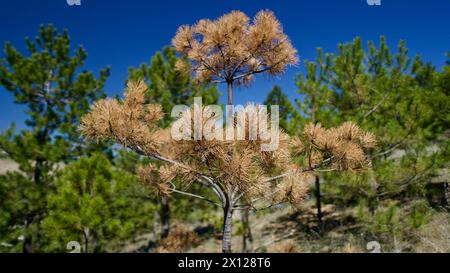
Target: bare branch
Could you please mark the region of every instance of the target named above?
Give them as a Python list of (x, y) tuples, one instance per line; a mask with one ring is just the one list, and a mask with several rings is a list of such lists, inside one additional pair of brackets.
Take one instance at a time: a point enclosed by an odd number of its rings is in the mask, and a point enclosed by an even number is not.
[[(365, 119), (375, 112), (382, 104), (388, 97), (390, 93), (391, 92), (386, 92), (381, 100), (370, 110), (363, 116), (363, 119)], [(376, 90), (372, 88), (370, 88), (373, 90)]]
[(378, 157), (383, 156), (390, 153), (396, 149), (404, 143), (402, 141), (394, 145), (390, 148), (389, 149), (374, 155), (373, 158), (374, 158)]
[(258, 74), (265, 72), (282, 63), (285, 61), (286, 61), (287, 57), (286, 57), (273, 65), (268, 67), (266, 67), (263, 69), (252, 71), (251, 71), (247, 73), (242, 74), (233, 78), (233, 80), (237, 80), (251, 75)]
[(219, 207), (222, 207), (222, 205), (213, 201), (202, 196), (186, 192), (177, 190), (176, 189), (175, 185), (171, 182), (170, 183), (173, 188), (169, 190), (172, 191), (170, 192), (176, 193), (187, 196), (199, 199), (210, 203), (215, 205)]

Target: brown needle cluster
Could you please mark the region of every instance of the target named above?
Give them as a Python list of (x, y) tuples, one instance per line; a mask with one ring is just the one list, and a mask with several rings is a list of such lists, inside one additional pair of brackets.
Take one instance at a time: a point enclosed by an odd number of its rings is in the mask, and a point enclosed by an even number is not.
[(170, 194), (172, 187), (170, 183), (176, 176), (176, 174), (172, 168), (168, 169), (160, 169), (154, 164), (148, 164), (148, 165), (140, 167), (137, 172), (139, 178), (142, 184), (147, 185), (152, 189), (156, 196), (161, 196)]
[(308, 124), (304, 127), (303, 134), (303, 142), (298, 140), (294, 145), (300, 146), (307, 156), (307, 165), (311, 168), (318, 165), (323, 164), (323, 160), (329, 160), (325, 163), (333, 170), (351, 170), (362, 169), (370, 167), (370, 161), (366, 154), (366, 151), (376, 146), (376, 139), (374, 135), (368, 132), (363, 131), (359, 126), (351, 122), (347, 122), (336, 128), (325, 129), (319, 124)]
[[(271, 190), (271, 184), (264, 182), (269, 177), (274, 174), (279, 174), (288, 171), (293, 165), (290, 158), (289, 136), (283, 132), (279, 132), (279, 138), (278, 149), (270, 152), (262, 151), (261, 146), (267, 142), (258, 135), (254, 140), (250, 136), (250, 122), (252, 114), (256, 111), (257, 112), (260, 106), (251, 104), (247, 109), (255, 109), (252, 111), (243, 111), (244, 119), (235, 119), (233, 134), (231, 138), (225, 138), (226, 130), (225, 128), (218, 139), (207, 139), (208, 125), (212, 120), (215, 124), (218, 117), (214, 116), (206, 116), (201, 124), (204, 135), (201, 139), (195, 139), (192, 133), (188, 139), (173, 142), (172, 147), (178, 151), (177, 159), (190, 166), (198, 172), (213, 178), (214, 181), (218, 181), (225, 189), (230, 188), (234, 193), (235, 197), (241, 201), (251, 202), (254, 199), (266, 196)], [(183, 126), (194, 130), (193, 125), (194, 109), (190, 108), (183, 114), (177, 122), (182, 122)], [(254, 124), (257, 129), (260, 124), (258, 120), (254, 120)], [(299, 180), (297, 184), (302, 184)], [(206, 112), (205, 107), (202, 111)]]
[(151, 154), (157, 152), (160, 145), (167, 136), (164, 132), (158, 129), (156, 124), (163, 116), (161, 105), (149, 104), (144, 104), (144, 97), (148, 87), (142, 82), (129, 82), (125, 94), (125, 99), (122, 101), (115, 99), (104, 99), (96, 102), (93, 106), (90, 113), (83, 117), (81, 121), (80, 131), (84, 136), (97, 141), (111, 140), (126, 147), (139, 149), (141, 153)]
[[(266, 10), (259, 12), (251, 22), (247, 15), (239, 11), (234, 11), (215, 20), (204, 19), (192, 26), (186, 25), (180, 27), (172, 41), (172, 43), (176, 50), (186, 56), (192, 61), (197, 80), (201, 82), (214, 81), (235, 81), (235, 84), (247, 84), (251, 82), (254, 74), (265, 72), (272, 75), (278, 75), (284, 72), (287, 65), (298, 63), (297, 52), (284, 32), (282, 26), (272, 12)], [(190, 67), (181, 62), (179, 67)]]

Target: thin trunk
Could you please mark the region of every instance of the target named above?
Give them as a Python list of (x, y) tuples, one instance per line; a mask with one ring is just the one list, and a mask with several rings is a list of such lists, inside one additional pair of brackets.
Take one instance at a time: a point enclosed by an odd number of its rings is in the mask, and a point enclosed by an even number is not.
[(86, 227), (83, 229), (84, 243), (83, 249), (84, 253), (89, 253), (89, 237), (90, 231), (88, 227)]
[(35, 163), (34, 174), (34, 180), (35, 184), (41, 184), (41, 180), (43, 165), (43, 160), (39, 159), (37, 159)]
[(167, 237), (169, 233), (170, 229), (170, 211), (169, 200), (168, 196), (163, 196), (160, 203), (161, 205), (160, 215), (161, 223), (161, 238), (163, 239)]
[(23, 247), (23, 253), (31, 253), (33, 252), (32, 243), (32, 237), (30, 236), (25, 236)]
[(232, 104), (233, 106), (233, 92), (232, 85), (233, 85), (232, 81), (228, 81), (227, 83), (228, 93), (228, 97), (226, 119), (226, 120), (231, 123), (226, 125), (232, 127), (234, 123), (234, 118)]
[[(231, 253), (231, 249), (232, 227), (232, 219), (233, 211), (232, 207), (233, 201), (228, 199), (227, 198), (224, 208), (224, 216), (222, 246), (222, 253)], [(227, 80), (227, 85), (228, 105), (231, 106), (233, 105), (233, 79)], [(232, 126), (234, 124), (233, 111), (232, 107), (229, 107), (227, 114), (227, 120), (231, 120), (232, 124), (228, 124), (228, 126)]]
[[(242, 240), (243, 238), (242, 244), (243, 242), (242, 251), (243, 252), (247, 252), (252, 249), (253, 239), (250, 225), (249, 216), (249, 211), (247, 210), (245, 210), (241, 212), (241, 213), (243, 228), (243, 234)], [(248, 245), (247, 243), (248, 241)]]
[(156, 209), (153, 213), (152, 229), (154, 237), (157, 238), (158, 234), (158, 224), (159, 214), (157, 210)]
[(320, 180), (319, 176), (316, 176), (315, 183), (315, 192), (317, 211), (317, 219), (319, 224), (323, 223), (322, 222), (322, 215), (323, 217), (321, 206), (321, 197)]
[[(24, 238), (24, 240), (22, 252), (25, 253), (31, 253), (33, 252), (32, 237), (31, 235), (25, 235)], [(28, 229), (28, 223), (26, 226), (26, 229)]]
[(92, 245), (93, 253), (100, 253), (101, 248), (99, 242), (99, 236), (97, 232), (93, 232), (92, 239)]
[(376, 208), (375, 201), (373, 197), (369, 197), (368, 203), (368, 207), (370, 215), (373, 216), (375, 215)]
[(228, 105), (233, 105), (233, 93), (232, 86), (233, 88), (232, 84), (233, 85), (232, 81), (228, 81), (227, 83), (228, 97)]
[(450, 187), (449, 183), (444, 183), (444, 193), (446, 204), (446, 208), (449, 209), (450, 209)]
[[(33, 173), (33, 177), (34, 183), (39, 186), (42, 182), (41, 177), (42, 179), (42, 172), (44, 161), (40, 158), (36, 159), (34, 168)], [(24, 252), (22, 253), (32, 253), (33, 251), (33, 239), (33, 235), (31, 234), (26, 234), (24, 240), (23, 247), (22, 251)], [(35, 216), (34, 212), (31, 212), (27, 214), (26, 219), (25, 230), (29, 231), (29, 227), (33, 224), (35, 220)], [(39, 137), (40, 142), (44, 142), (43, 137)]]
[(223, 229), (222, 248), (222, 252), (225, 253), (231, 253), (231, 247), (232, 227), (232, 216), (233, 212), (228, 206), (224, 208), (224, 220)]
[(371, 180), (371, 186), (373, 193), (368, 195), (368, 203), (369, 211), (371, 216), (374, 216), (379, 202), (378, 184), (377, 181), (373, 180), (372, 182)]

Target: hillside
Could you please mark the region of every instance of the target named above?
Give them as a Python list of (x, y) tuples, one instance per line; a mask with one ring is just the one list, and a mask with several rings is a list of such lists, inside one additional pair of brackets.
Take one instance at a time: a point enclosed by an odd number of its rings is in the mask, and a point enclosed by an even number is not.
[[(253, 238), (253, 244), (249, 248), (250, 252), (298, 253), (360, 253), (377, 251), (373, 247), (379, 243), (381, 252), (432, 252), (445, 253), (450, 251), (450, 217), (447, 212), (436, 213), (427, 225), (410, 234), (408, 240), (400, 240), (395, 238), (391, 241), (378, 241), (367, 229), (362, 223), (358, 223), (355, 217), (355, 211), (351, 209), (340, 208), (330, 205), (324, 206), (324, 213), (323, 222), (320, 228), (316, 220), (314, 207), (312, 202), (308, 202), (300, 210), (296, 211), (288, 207), (276, 209), (270, 212), (268, 211), (263, 214), (251, 215), (251, 223)], [(182, 250), (178, 249), (166, 249), (162, 252), (217, 253), (221, 251), (220, 233), (197, 232), (198, 239), (194, 245), (184, 245)], [(123, 246), (120, 252), (158, 252), (157, 244), (153, 239), (155, 234), (146, 234), (140, 236), (135, 240)], [(242, 237), (239, 233), (239, 228), (236, 228), (232, 244), (234, 252), (242, 252)], [(179, 223), (172, 226), (193, 227), (192, 230), (209, 230), (200, 223)], [(172, 238), (171, 241), (176, 241), (180, 239)], [(235, 227), (240, 224), (236, 220)]]
[(8, 171), (10, 171), (17, 170), (18, 166), (18, 164), (13, 161), (12, 161), (8, 159), (0, 159), (0, 175), (3, 174), (4, 174)]

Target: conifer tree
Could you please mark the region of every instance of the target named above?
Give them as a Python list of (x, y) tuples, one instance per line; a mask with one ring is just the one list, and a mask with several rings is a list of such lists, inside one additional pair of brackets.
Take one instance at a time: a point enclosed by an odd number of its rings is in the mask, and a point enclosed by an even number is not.
[[(291, 141), (286, 133), (280, 131), (279, 148), (273, 151), (265, 151), (261, 148), (268, 141), (259, 137), (254, 140), (250, 139), (249, 112), (244, 124), (234, 123), (235, 128), (242, 126), (246, 137), (242, 140), (234, 136), (231, 140), (206, 138), (204, 134), (199, 140), (192, 137), (181, 140), (171, 139), (170, 130), (159, 129), (157, 125), (163, 115), (161, 105), (145, 103), (146, 84), (139, 82), (129, 82), (123, 100), (108, 99), (97, 101), (89, 114), (83, 118), (80, 130), (87, 138), (99, 141), (111, 140), (128, 148), (141, 155), (160, 160), (165, 164), (156, 172), (152, 163), (140, 169), (139, 174), (142, 181), (152, 186), (159, 195), (180, 194), (204, 200), (221, 208), (224, 212), (222, 252), (231, 252), (233, 213), (238, 210), (256, 210), (272, 207), (277, 204), (287, 202), (297, 204), (302, 201), (316, 173), (322, 171), (364, 170), (371, 164), (364, 151), (374, 147), (376, 141), (373, 135), (362, 130), (353, 123), (345, 123), (336, 128), (326, 129), (318, 125), (311, 124), (304, 127), (304, 131)], [(175, 48), (193, 58), (193, 69), (198, 80), (211, 80), (213, 76), (227, 79), (230, 104), (233, 84), (258, 73), (268, 72), (274, 74), (282, 73), (287, 65), (296, 61), (295, 51), (281, 30), (281, 25), (271, 12), (263, 11), (256, 16), (253, 25), (249, 25), (248, 17), (240, 12), (233, 12), (213, 21), (204, 20), (194, 27), (181, 27), (173, 41)], [(194, 182), (209, 187), (216, 196), (215, 200), (187, 192)], [(191, 129), (195, 107), (184, 111), (176, 122)], [(205, 115), (200, 123), (203, 128), (212, 121), (216, 122), (218, 117)], [(205, 34), (201, 42), (192, 40), (194, 33)], [(294, 159), (292, 153), (304, 159), (300, 162)], [(259, 109), (259, 105), (253, 105), (252, 109)]]
[(339, 44), (337, 54), (324, 54), (319, 50), (317, 60), (307, 63), (308, 70), (305, 75), (300, 75), (297, 82), (300, 94), (304, 97), (300, 105), (305, 113), (316, 113), (316, 121), (332, 126), (346, 120), (351, 120), (358, 123), (365, 129), (370, 130), (380, 137), (379, 150), (373, 154), (373, 171), (363, 176), (348, 175), (328, 177), (327, 190), (341, 200), (353, 201), (363, 199), (369, 207), (369, 212), (374, 213), (378, 203), (384, 199), (398, 197), (408, 192), (408, 196), (423, 196), (426, 183), (441, 168), (445, 167), (445, 152), (448, 148), (448, 141), (442, 141), (448, 110), (449, 96), (436, 86), (439, 81), (439, 74), (431, 64), (424, 63), (419, 57), (410, 58), (404, 41), (399, 42), (396, 53), (391, 52), (383, 36), (377, 46), (371, 41), (365, 50), (359, 37), (351, 43)]
[(137, 184), (136, 177), (126, 171), (114, 170), (108, 158), (100, 154), (95, 154), (90, 157), (83, 157), (65, 167), (62, 172), (55, 180), (56, 191), (48, 196), (49, 215), (45, 219), (42, 225), (51, 243), (46, 247), (46, 251), (52, 251), (63, 252), (67, 251), (66, 246), (69, 241), (81, 242), (83, 252), (104, 252), (113, 241), (128, 238), (134, 234), (141, 226), (145, 226), (143, 216), (148, 212), (151, 205), (142, 203), (132, 198), (132, 191)]
[(74, 51), (70, 46), (70, 39), (67, 31), (59, 32), (51, 25), (40, 27), (40, 35), (33, 40), (26, 38), (27, 54), (22, 54), (8, 42), (5, 46), (5, 57), (0, 63), (0, 84), (7, 91), (14, 95), (16, 104), (25, 105), (28, 116), (25, 129), (17, 132), (13, 126), (0, 136), (0, 149), (11, 159), (19, 164), (19, 170), (0, 176), (0, 182), (7, 192), (3, 197), (6, 204), (1, 210), (8, 216), (3, 224), (9, 227), (6, 232), (1, 234), (2, 240), (12, 244), (16, 251), (21, 243), (16, 238), (24, 238), (23, 251), (28, 252), (40, 249), (41, 228), (40, 223), (47, 213), (46, 195), (54, 190), (53, 180), (54, 175), (62, 164), (69, 161), (83, 153), (101, 147), (94, 147), (89, 142), (81, 141), (77, 129), (78, 119), (88, 111), (90, 102), (104, 97), (103, 85), (109, 73), (107, 69), (101, 70), (98, 79), (89, 71), (81, 71), (87, 56), (85, 49), (81, 46)]
[[(233, 85), (250, 85), (255, 75), (261, 73), (276, 75), (284, 71), (285, 66), (297, 63), (296, 51), (292, 46), (288, 38), (283, 32), (280, 24), (270, 11), (262, 11), (256, 15), (253, 26), (249, 24), (249, 18), (241, 12), (234, 11), (214, 21), (208, 20), (202, 20), (194, 26), (181, 26), (172, 42), (175, 48), (192, 62), (197, 80), (207, 82), (227, 83), (228, 106), (233, 104)], [(247, 246), (247, 240), (252, 240), (248, 212), (242, 212), (243, 228), (243, 250), (245, 253)], [(178, 62), (182, 70), (190, 70), (186, 62)], [(233, 115), (232, 109), (228, 108), (227, 115)], [(285, 109), (281, 109), (282, 115), (286, 114)], [(281, 127), (285, 129), (283, 121), (283, 115)]]

